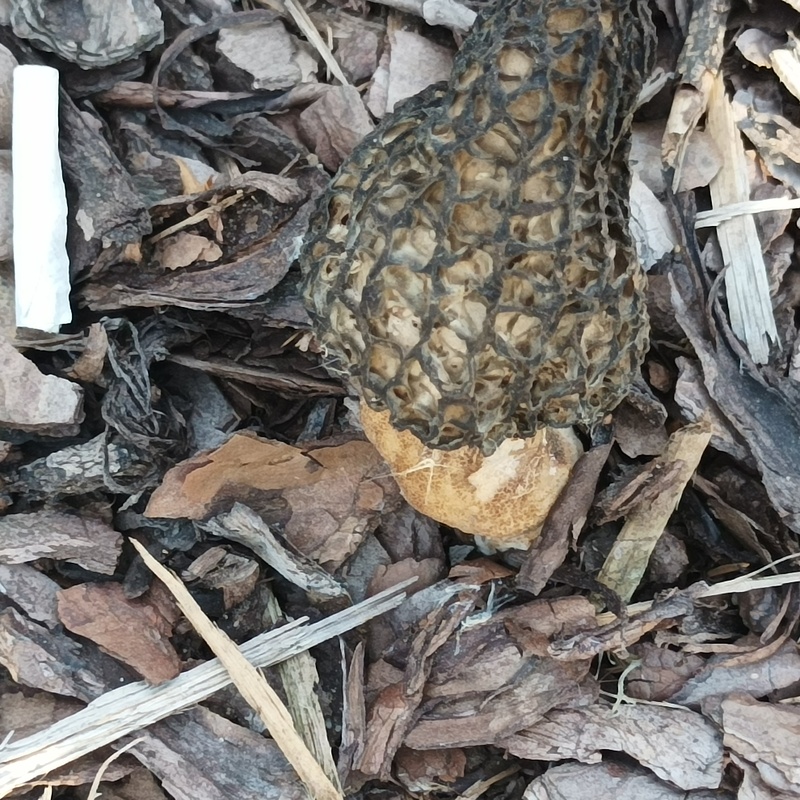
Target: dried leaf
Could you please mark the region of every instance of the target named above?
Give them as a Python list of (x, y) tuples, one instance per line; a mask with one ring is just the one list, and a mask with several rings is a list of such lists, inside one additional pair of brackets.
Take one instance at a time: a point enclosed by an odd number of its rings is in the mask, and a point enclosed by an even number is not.
[(153, 255), (164, 269), (173, 270), (189, 266), (199, 261), (207, 263), (218, 261), (224, 253), (217, 244), (206, 237), (184, 231), (180, 231), (172, 236), (159, 241)]

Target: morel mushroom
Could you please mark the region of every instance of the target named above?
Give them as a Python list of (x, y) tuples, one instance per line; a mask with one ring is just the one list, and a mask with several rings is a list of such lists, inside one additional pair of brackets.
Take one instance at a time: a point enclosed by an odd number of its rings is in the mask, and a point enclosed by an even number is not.
[(533, 537), (582, 449), (571, 426), (589, 430), (625, 396), (649, 345), (643, 279), (628, 229), (630, 177), (627, 162), (631, 116), (651, 56), (652, 26), (644, 0), (502, 0), (493, 14), (480, 17), (456, 58), (452, 79), (405, 103), (357, 147), (333, 180), (312, 221), (302, 256), (306, 301), (331, 368), (346, 375), (361, 397), (364, 429), (392, 467), (408, 500), (423, 512), (467, 532), (512, 545), (523, 545)]

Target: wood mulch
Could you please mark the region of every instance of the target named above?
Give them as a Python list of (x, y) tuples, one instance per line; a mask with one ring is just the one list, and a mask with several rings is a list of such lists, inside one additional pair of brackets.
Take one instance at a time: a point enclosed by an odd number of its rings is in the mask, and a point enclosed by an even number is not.
[[(529, 550), (496, 551), (413, 510), (359, 425), (353, 397), (326, 367), (301, 298), (297, 255), (316, 199), (352, 148), (402, 100), (445, 78), (476, 10), (452, 1), (270, 0), (241, 7), (230, 0), (125, 0), (110, 14), (92, 0), (18, 0), (0, 17), (0, 513), (0, 797), (126, 800), (219, 800), (353, 798), (786, 798), (800, 796), (800, 655), (797, 644), (800, 615), (800, 272), (796, 259), (800, 176), (800, 6), (795, 2), (657, 2), (658, 64), (642, 95), (633, 131), (632, 227), (649, 277), (651, 344), (640, 381), (616, 412), (605, 440), (595, 437)], [(68, 210), (69, 283), (59, 301), (46, 278), (34, 282), (34, 298), (58, 334), (19, 325), (11, 257), (11, 70), (15, 64), (51, 65), (60, 71), (60, 149)], [(51, 207), (52, 176), (41, 175), (42, 214)]]

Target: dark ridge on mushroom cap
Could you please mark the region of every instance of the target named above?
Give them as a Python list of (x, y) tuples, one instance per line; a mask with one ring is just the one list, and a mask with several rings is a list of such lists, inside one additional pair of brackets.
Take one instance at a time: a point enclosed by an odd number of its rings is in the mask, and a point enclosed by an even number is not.
[(649, 63), (653, 32), (646, 4), (640, 0), (585, 0), (579, 6), (567, 0), (510, 0), (500, 3), (493, 15), (480, 17), (458, 55), (451, 79), (402, 105), (358, 146), (337, 174), (314, 215), (301, 258), (306, 301), (333, 369), (345, 373), (373, 409), (389, 408), (394, 426), (409, 430), (430, 447), (448, 449), (474, 444), (488, 454), (508, 437), (530, 437), (543, 425), (590, 427), (624, 398), (649, 346), (643, 277), (628, 229), (630, 176), (627, 163), (631, 116)]

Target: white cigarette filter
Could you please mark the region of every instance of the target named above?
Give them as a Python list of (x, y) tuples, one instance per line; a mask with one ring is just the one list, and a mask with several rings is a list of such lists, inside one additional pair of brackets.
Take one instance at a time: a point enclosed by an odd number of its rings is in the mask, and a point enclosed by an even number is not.
[(12, 135), (13, 206), (13, 236), (16, 321), (18, 327), (57, 333), (61, 324), (71, 322), (69, 261), (66, 249), (67, 221), (67, 205), (58, 146), (59, 75), (57, 70), (46, 66), (26, 65), (14, 68)]

